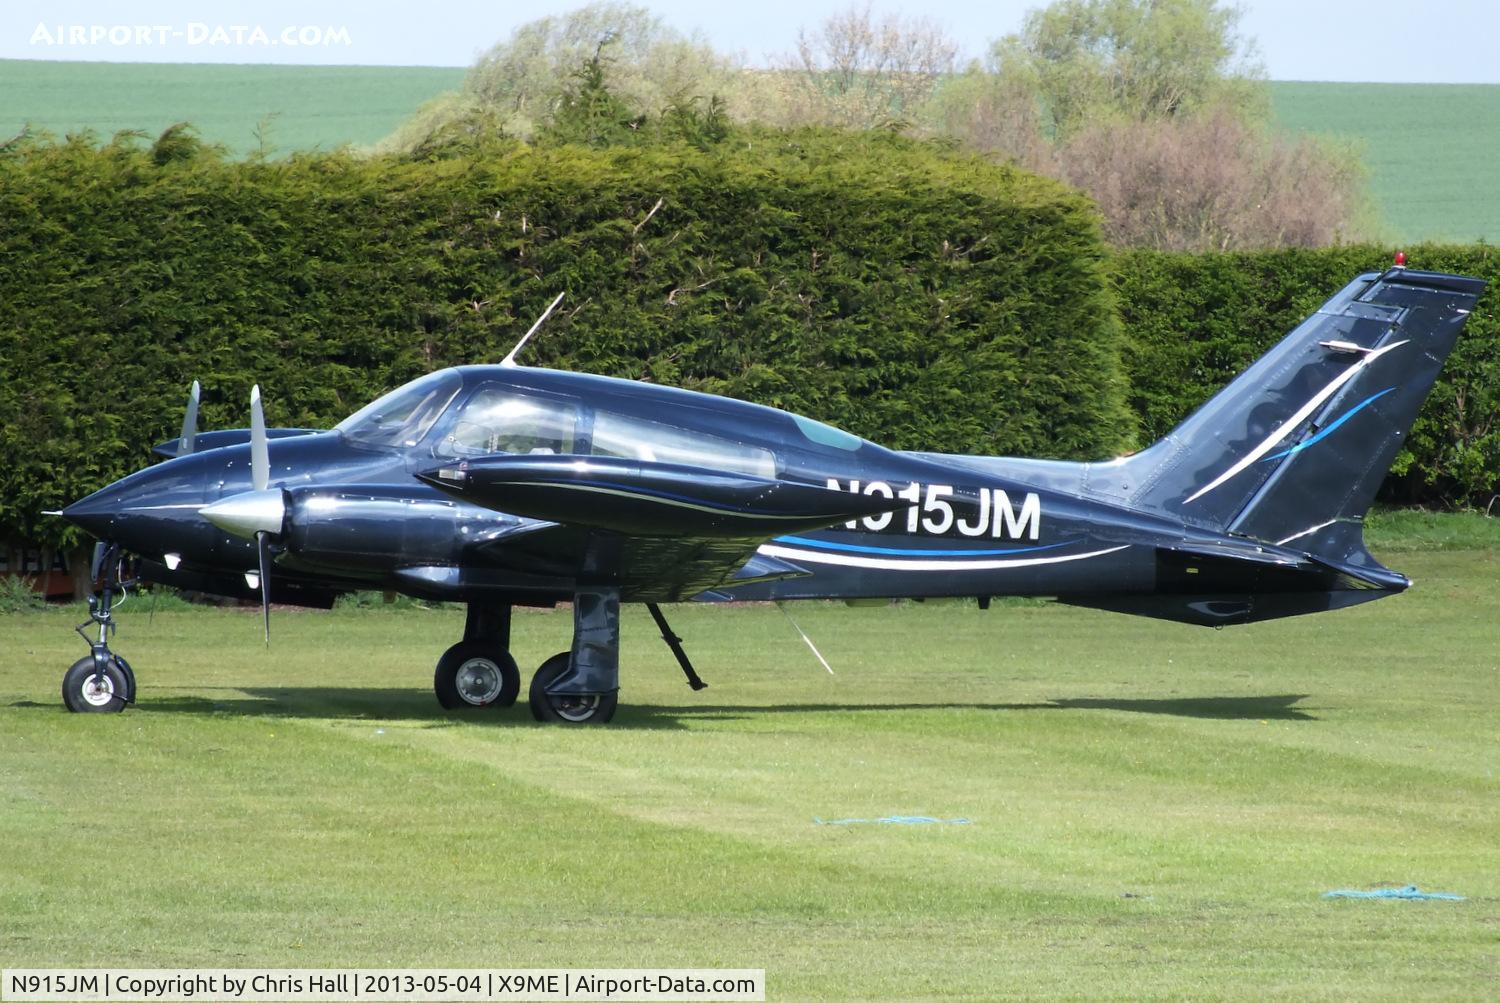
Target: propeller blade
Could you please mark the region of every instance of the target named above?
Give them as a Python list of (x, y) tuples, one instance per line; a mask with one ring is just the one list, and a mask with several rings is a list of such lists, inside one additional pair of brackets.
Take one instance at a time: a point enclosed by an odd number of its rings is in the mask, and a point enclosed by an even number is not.
[(251, 412), (251, 468), (253, 491), (265, 491), (269, 482), (269, 465), (266, 429), (259, 386), (252, 386), (250, 402)]
[(192, 384), (182, 427), (177, 455), (181, 456), (191, 454), (195, 447), (196, 430), (200, 399), (200, 383), (195, 380)]
[(259, 586), (263, 615), (265, 643), (269, 648), (270, 638), (270, 598), (269, 594), (271, 554), (269, 548), (269, 533), (259, 531), (256, 535), (259, 569)]

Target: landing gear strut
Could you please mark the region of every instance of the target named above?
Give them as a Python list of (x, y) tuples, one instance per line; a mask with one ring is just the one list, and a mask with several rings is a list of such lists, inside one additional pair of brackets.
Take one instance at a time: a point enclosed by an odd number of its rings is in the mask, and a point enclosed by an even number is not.
[(544, 662), (533, 678), (529, 693), (530, 708), (537, 721), (576, 724), (604, 724), (612, 718), (617, 706), (619, 683), (618, 671), (620, 594), (616, 587), (578, 590), (574, 598), (574, 639), (571, 651), (558, 654)]
[[(107, 638), (116, 627), (111, 615), (115, 593), (124, 590), (134, 583), (120, 578), (120, 547), (113, 543), (101, 543), (96, 547), (93, 579), (101, 588), (88, 599), (89, 619), (75, 628), (90, 647), (91, 654), (75, 662), (65, 673), (62, 683), (62, 698), (68, 710), (75, 713), (118, 713), (135, 700), (136, 684), (134, 673), (126, 661), (108, 649)], [(91, 625), (98, 625), (97, 640), (91, 639), (85, 631)]]
[(468, 607), (464, 639), (448, 649), (438, 661), (434, 676), (434, 690), (439, 703), (446, 709), (509, 707), (516, 702), (520, 686), (519, 669), (509, 652), (511, 607), (507, 604), (488, 606), (472, 602)]
[[(571, 649), (550, 657), (536, 671), (529, 686), (528, 701), (533, 716), (540, 722), (580, 725), (609, 723), (617, 709), (619, 682), (620, 592), (616, 587), (582, 588), (574, 593), (574, 635)], [(433, 686), (440, 704), (447, 709), (511, 706), (519, 693), (519, 673), (510, 652), (511, 605), (504, 603), (488, 605), (469, 603), (464, 639), (447, 650), (437, 664)], [(655, 602), (647, 606), (694, 691), (705, 687)]]

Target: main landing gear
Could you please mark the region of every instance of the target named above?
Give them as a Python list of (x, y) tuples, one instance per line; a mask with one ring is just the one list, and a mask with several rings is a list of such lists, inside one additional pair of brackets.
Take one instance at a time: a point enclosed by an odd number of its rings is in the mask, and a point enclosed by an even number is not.
[[(118, 713), (135, 700), (136, 682), (132, 669), (124, 659), (110, 650), (107, 643), (108, 635), (116, 628), (112, 618), (112, 607), (116, 593), (122, 592), (133, 583), (120, 578), (120, 552), (117, 544), (107, 543), (96, 546), (93, 579), (101, 587), (88, 599), (89, 619), (75, 628), (90, 647), (91, 654), (76, 661), (65, 673), (62, 683), (62, 698), (68, 710), (75, 713)], [(98, 625), (97, 639), (91, 639), (85, 631), (91, 625)]]
[[(611, 587), (576, 591), (574, 598), (574, 635), (572, 648), (546, 659), (533, 675), (527, 696), (531, 711), (537, 721), (576, 725), (608, 723), (617, 709), (619, 682), (619, 591)], [(470, 603), (463, 639), (445, 652), (435, 668), (434, 687), (438, 702), (446, 709), (510, 707), (519, 695), (520, 679), (515, 660), (509, 653), (511, 617), (510, 604), (487, 605)], [(657, 605), (647, 605), (695, 691), (704, 687)]]
[(511, 609), (509, 605), (491, 607), (469, 604), (463, 640), (446, 650), (437, 663), (434, 678), (435, 695), (444, 709), (508, 707), (515, 703), (520, 687), (519, 670), (509, 651)]

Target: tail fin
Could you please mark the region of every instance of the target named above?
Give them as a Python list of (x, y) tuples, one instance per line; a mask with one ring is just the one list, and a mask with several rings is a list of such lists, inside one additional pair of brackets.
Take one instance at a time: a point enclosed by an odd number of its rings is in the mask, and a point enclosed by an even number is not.
[(1399, 268), (1358, 277), (1162, 440), (1128, 462), (1144, 476), (1132, 499), (1135, 504), (1172, 514), (1188, 522), (1262, 540), (1291, 545), (1339, 565), (1367, 563), (1360, 524), (1485, 283), (1479, 279)]

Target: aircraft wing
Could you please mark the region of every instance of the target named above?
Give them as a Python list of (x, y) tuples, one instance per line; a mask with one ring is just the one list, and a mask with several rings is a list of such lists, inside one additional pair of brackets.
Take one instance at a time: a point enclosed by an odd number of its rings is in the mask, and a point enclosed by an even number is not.
[(785, 562), (763, 567), (755, 563), (757, 548), (767, 539), (786, 532), (804, 531), (906, 507), (909, 501), (853, 494), (796, 482), (690, 466), (624, 458), (563, 455), (495, 455), (419, 472), (418, 478), (455, 498), (509, 514), (549, 521), (552, 525), (504, 548), (519, 565), (537, 568), (557, 554), (578, 554), (584, 568), (620, 581), (625, 598), (673, 602), (734, 580), (741, 584), (804, 575), (805, 570)]
[(615, 532), (631, 536), (766, 539), (784, 532), (809, 530), (909, 506), (909, 501), (837, 491), (819, 486), (693, 466), (611, 457), (548, 455), (493, 455), (419, 473), (418, 478), (459, 499), (511, 514)]

